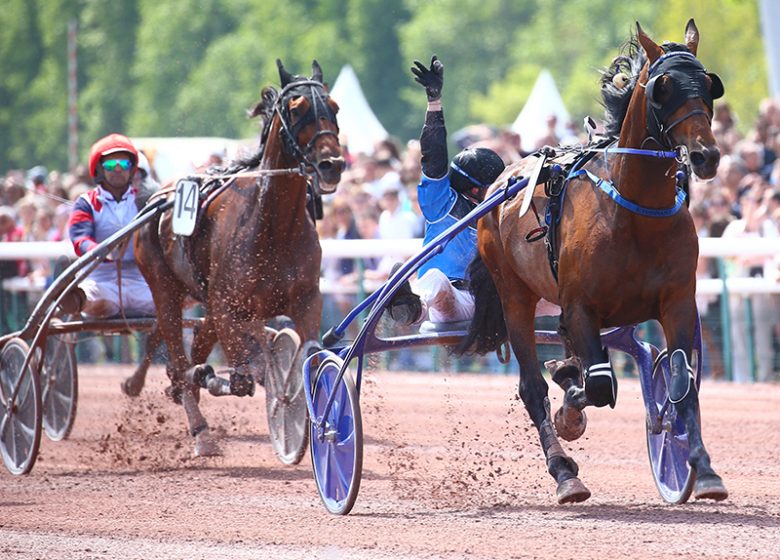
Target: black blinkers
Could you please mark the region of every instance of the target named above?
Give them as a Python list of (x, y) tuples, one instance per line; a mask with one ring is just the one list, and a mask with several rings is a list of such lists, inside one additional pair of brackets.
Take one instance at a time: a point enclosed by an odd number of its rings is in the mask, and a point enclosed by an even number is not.
[[(654, 138), (668, 145), (667, 135), (670, 129), (689, 116), (703, 112), (699, 109), (691, 113), (669, 125), (665, 125), (667, 119), (689, 99), (702, 99), (709, 109), (713, 109), (713, 100), (722, 97), (724, 93), (723, 83), (717, 74), (707, 72), (699, 60), (688, 51), (672, 51), (664, 54), (651, 65), (648, 73), (649, 79), (645, 87), (645, 95), (647, 102), (648, 128)], [(665, 85), (672, 87), (665, 97), (662, 93), (659, 80), (666, 76)], [(706, 78), (710, 79), (709, 87)]]

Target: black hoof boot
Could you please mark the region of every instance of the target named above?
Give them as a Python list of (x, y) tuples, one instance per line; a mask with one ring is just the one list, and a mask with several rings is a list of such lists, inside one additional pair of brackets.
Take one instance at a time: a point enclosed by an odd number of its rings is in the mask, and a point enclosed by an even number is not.
[(606, 349), (604, 349), (605, 360), (602, 363), (594, 364), (587, 368), (585, 375), (585, 393), (588, 401), (597, 407), (602, 407), (608, 405), (612, 408), (615, 406), (617, 394), (617, 378), (611, 366)]

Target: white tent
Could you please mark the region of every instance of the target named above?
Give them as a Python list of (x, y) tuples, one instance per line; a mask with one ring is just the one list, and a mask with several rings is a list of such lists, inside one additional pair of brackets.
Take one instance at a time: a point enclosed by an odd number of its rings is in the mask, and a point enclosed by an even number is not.
[(350, 65), (345, 65), (340, 72), (330, 92), (332, 97), (338, 104), (340, 108), (337, 118), (341, 132), (346, 136), (346, 140), (349, 150), (354, 154), (361, 152), (367, 154), (373, 154), (375, 143), (387, 138), (388, 134), (371, 109), (366, 100), (354, 71)]
[(542, 70), (533, 87), (530, 95), (526, 103), (511, 127), (514, 132), (520, 134), (523, 150), (530, 151), (536, 148), (536, 142), (547, 135), (547, 120), (550, 115), (557, 116), (556, 133), (559, 139), (563, 139), (567, 134), (566, 125), (571, 118), (558, 91), (553, 78), (548, 70)]

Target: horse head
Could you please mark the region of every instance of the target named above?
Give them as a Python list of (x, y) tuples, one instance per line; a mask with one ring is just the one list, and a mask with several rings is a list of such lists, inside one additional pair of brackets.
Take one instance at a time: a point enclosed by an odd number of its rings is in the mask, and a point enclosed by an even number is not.
[(315, 184), (322, 194), (327, 194), (335, 191), (345, 165), (342, 148), (339, 141), (336, 115), (339, 109), (337, 104), (329, 95), (327, 88), (323, 82), (322, 70), (316, 60), (312, 62), (312, 77), (294, 76), (284, 69), (282, 62), (276, 59), (282, 88), (276, 102), (276, 112), (280, 120), (284, 149), (288, 158), (304, 165), (309, 173), (313, 173), (318, 179)]
[(720, 153), (711, 128), (713, 109), (713, 100), (722, 96), (724, 92), (723, 84), (716, 74), (707, 72), (696, 56), (699, 39), (699, 33), (694, 21), (690, 18), (685, 31), (685, 45), (670, 42), (660, 46), (647, 36), (637, 21), (637, 38), (648, 59), (639, 80), (640, 87), (635, 89), (634, 95), (644, 97), (648, 134), (665, 148), (674, 149), (685, 145), (694, 172), (702, 179), (712, 178), (716, 173), (720, 157)]

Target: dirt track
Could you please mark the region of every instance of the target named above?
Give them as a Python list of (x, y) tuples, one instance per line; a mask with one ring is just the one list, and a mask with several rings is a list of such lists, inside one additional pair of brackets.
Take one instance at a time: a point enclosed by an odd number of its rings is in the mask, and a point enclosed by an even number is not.
[[(535, 433), (520, 402), (514, 400), (515, 376), (413, 375), (369, 371), (361, 394), (365, 440), (364, 468), (360, 495), (350, 516), (332, 517), (321, 505), (313, 482), (308, 452), (299, 466), (286, 467), (277, 462), (266, 437), (264, 394), (244, 399), (204, 399), (207, 418), (224, 436), (225, 457), (193, 460), (181, 410), (162, 397), (163, 372), (153, 368), (147, 390), (135, 401), (120, 395), (119, 381), (130, 369), (81, 368), (79, 413), (70, 440), (56, 443), (44, 438), (33, 474), (19, 478), (0, 473), (0, 558), (7, 559), (279, 559), (554, 558), (603, 559), (618, 558), (780, 558), (780, 386), (706, 383), (702, 396), (705, 442), (731, 494), (727, 502), (664, 505), (654, 487), (645, 449), (644, 419), (637, 382), (622, 379), (617, 409), (589, 411), (589, 431), (569, 448), (593, 497), (582, 505), (556, 506), (554, 481), (546, 473)], [(550, 391), (556, 404), (561, 394), (556, 387)]]

